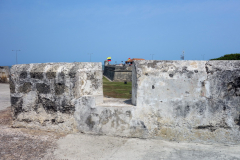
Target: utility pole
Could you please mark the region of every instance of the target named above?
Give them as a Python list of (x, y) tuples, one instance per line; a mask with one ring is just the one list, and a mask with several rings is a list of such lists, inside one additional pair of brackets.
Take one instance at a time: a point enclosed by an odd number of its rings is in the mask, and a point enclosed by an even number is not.
[(180, 55), (181, 60), (184, 60), (184, 50), (181, 56)]
[(17, 59), (17, 52), (22, 50), (13, 50), (11, 51), (16, 51), (16, 64), (18, 64)]
[(155, 54), (149, 54), (152, 55), (152, 61), (153, 59), (153, 55)]
[(91, 54), (94, 54), (92, 53), (88, 53), (90, 56), (90, 63), (91, 61)]

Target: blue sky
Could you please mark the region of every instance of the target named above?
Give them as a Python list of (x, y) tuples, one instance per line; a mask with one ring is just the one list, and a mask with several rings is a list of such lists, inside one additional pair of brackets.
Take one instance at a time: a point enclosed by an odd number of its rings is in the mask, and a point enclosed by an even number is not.
[(137, 58), (152, 59), (150, 54), (154, 54), (153, 59), (160, 60), (179, 60), (183, 50), (185, 50), (185, 60), (202, 60), (204, 54), (204, 59), (216, 58), (227, 54), (240, 52), (240, 0), (196, 0), (138, 0), (134, 1), (128, 0), (90, 0), (86, 1), (76, 0), (67, 1), (59, 0), (0, 0), (0, 65), (12, 65), (16, 63), (15, 57), (16, 53), (11, 50), (20, 49), (18, 53), (18, 63), (72, 62), (89, 62), (90, 60), (88, 53), (93, 53), (91, 60), (94, 62), (103, 62), (107, 57), (112, 56), (112, 63), (124, 61), (130, 58)]

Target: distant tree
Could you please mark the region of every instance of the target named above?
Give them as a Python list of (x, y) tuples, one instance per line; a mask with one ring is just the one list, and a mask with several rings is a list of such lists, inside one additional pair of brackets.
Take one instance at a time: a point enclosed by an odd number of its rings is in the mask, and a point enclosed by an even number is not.
[(227, 54), (221, 57), (213, 59), (209, 59), (212, 60), (240, 60), (240, 53), (236, 53), (232, 54)]

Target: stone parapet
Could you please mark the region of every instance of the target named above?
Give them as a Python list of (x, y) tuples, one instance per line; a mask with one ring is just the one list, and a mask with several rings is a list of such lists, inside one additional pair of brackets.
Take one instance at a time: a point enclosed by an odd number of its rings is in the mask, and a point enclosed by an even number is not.
[(132, 103), (138, 108), (134, 114), (139, 119), (141, 119), (148, 131), (148, 136), (153, 137), (159, 137), (164, 139), (180, 141), (210, 142), (233, 143), (240, 143), (240, 68), (239, 70), (240, 61), (135, 61), (133, 68), (133, 80)]
[(102, 99), (102, 76), (101, 63), (66, 63), (15, 65), (11, 70), (10, 86), (11, 90), (11, 101), (14, 118), (14, 122), (13, 126), (20, 127), (38, 128), (42, 129), (73, 132), (79, 132), (102, 135), (121, 136), (143, 138), (156, 138), (173, 141), (199, 142), (202, 143), (223, 143), (240, 144), (240, 61), (149, 61), (143, 60), (134, 62), (132, 74), (132, 100), (110, 99)]
[(14, 65), (11, 69), (10, 85), (12, 109), (13, 110), (14, 122), (13, 126), (17, 127), (24, 126), (30, 128), (36, 128), (69, 132), (76, 130), (76, 125), (74, 116), (75, 110), (75, 100), (85, 96), (93, 96), (96, 104), (103, 102), (102, 77), (102, 68), (101, 63), (44, 63), (42, 64), (32, 64)]

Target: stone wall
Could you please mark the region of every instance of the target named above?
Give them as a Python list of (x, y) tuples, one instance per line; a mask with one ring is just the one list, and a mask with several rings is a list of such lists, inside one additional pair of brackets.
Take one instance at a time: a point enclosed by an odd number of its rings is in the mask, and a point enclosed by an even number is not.
[(142, 120), (150, 137), (159, 137), (164, 139), (182, 141), (204, 141), (228, 143), (240, 143), (240, 61), (135, 61), (133, 69), (133, 80), (132, 103), (138, 107), (134, 114), (135, 116)]
[(75, 131), (86, 133), (94, 134), (143, 138), (157, 138), (174, 141), (222, 143), (229, 143), (240, 144), (240, 138), (240, 61), (135, 61), (133, 66), (132, 87), (132, 106), (129, 100), (105, 98), (102, 104), (102, 86), (101, 63), (67, 63), (45, 64), (15, 65), (11, 70), (11, 98), (14, 116), (14, 126), (19, 127), (19, 126), (53, 130), (74, 132)]
[(95, 103), (102, 103), (103, 99), (102, 80), (102, 68), (101, 63), (47, 63), (43, 64), (34, 64), (14, 65), (11, 69), (10, 87), (11, 95), (11, 101), (14, 120), (13, 127), (24, 127), (67, 132), (76, 132), (77, 126), (74, 115), (75, 111), (75, 100), (84, 97), (93, 97)]
[[(84, 133), (99, 134), (104, 134), (114, 136), (120, 136), (144, 138), (156, 138), (173, 141), (199, 142), (202, 143), (225, 143), (240, 144), (240, 74), (240, 61), (135, 61), (133, 67), (133, 80), (132, 103), (135, 105), (129, 105), (125, 99), (122, 103), (106, 100), (104, 104), (95, 105), (88, 99), (81, 99), (76, 104), (76, 114), (80, 115), (78, 121), (79, 130)], [(87, 106), (82, 105), (85, 100), (92, 103)]]
[(121, 66), (111, 65), (108, 65), (104, 66), (104, 76), (108, 77), (111, 80), (115, 82), (122, 82), (126, 81), (128, 82), (132, 81), (132, 67), (130, 66)]
[(7, 66), (0, 66), (0, 83), (9, 83), (9, 67)]

